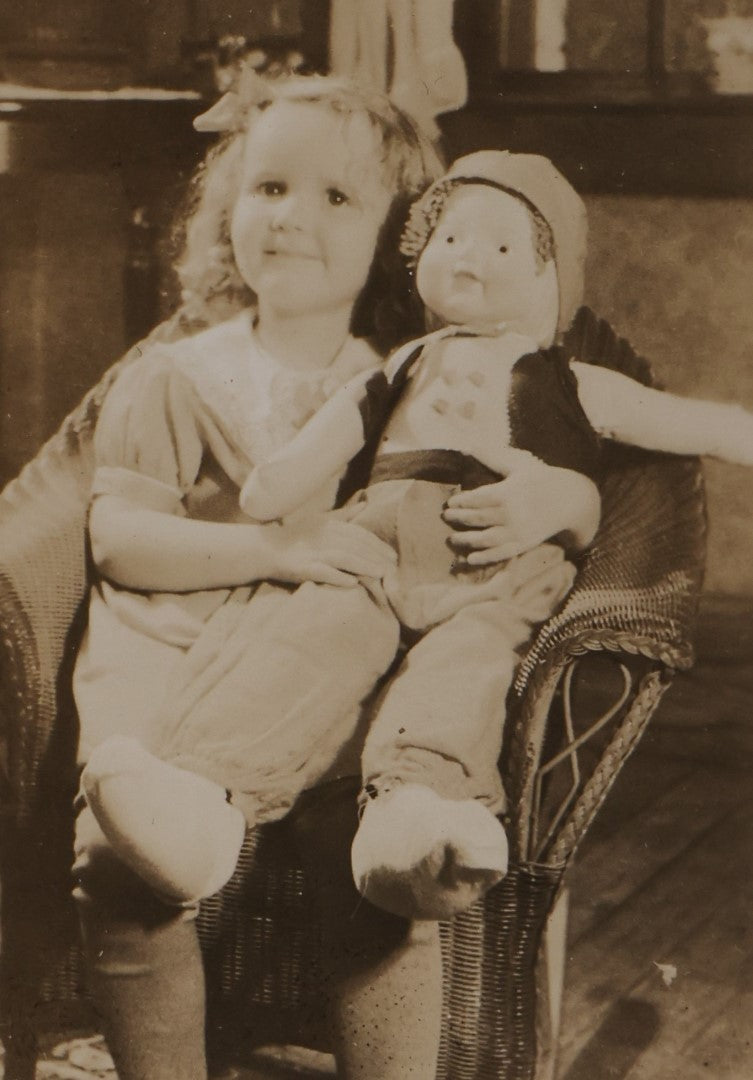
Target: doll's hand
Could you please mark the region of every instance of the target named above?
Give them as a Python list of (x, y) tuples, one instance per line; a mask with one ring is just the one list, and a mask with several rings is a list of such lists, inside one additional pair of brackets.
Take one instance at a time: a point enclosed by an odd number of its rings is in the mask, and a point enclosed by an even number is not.
[(294, 583), (311, 581), (340, 586), (355, 586), (361, 577), (380, 579), (395, 567), (396, 555), (392, 548), (366, 529), (324, 513), (304, 517), (294, 521), (262, 526), (265, 545), (265, 579)]
[(600, 497), (595, 484), (588, 478), (571, 470), (548, 466), (530, 454), (512, 449), (504, 463), (509, 469), (504, 479), (496, 483), (455, 494), (449, 500), (442, 517), (456, 530), (448, 542), (468, 566), (485, 565), (511, 558), (555, 537), (561, 540), (566, 548), (576, 551), (583, 549), (591, 542), (598, 526), (600, 514)]

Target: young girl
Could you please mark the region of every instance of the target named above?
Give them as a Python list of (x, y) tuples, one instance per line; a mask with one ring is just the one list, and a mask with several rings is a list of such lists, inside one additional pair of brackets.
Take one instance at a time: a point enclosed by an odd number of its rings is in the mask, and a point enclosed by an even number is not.
[[(129, 758), (135, 746), (159, 747), (178, 700), (197, 715), (218, 686), (223, 708), (213, 713), (220, 740), (235, 738), (239, 718), (274, 692), (281, 728), (261, 731), (259, 759), (270, 763), (253, 790), (235, 783), (249, 765), (241, 753), (225, 746), (235, 770), (204, 776), (202, 798), (156, 787), (167, 808), (180, 807), (179, 835), (195, 855), (185, 888), (185, 848), (177, 859), (164, 848), (150, 873), (135, 875), (129, 868), (127, 837), (100, 828), (89, 805), (99, 783), (108, 783), (107, 766), (100, 758), (77, 818), (75, 874), (92, 984), (121, 1080), (190, 1080), (206, 1076), (203, 1042), (203, 982), (190, 902), (217, 889), (232, 871), (247, 822), (279, 817), (302, 789), (323, 779), (355, 732), (354, 708), (388, 665), (394, 647), (381, 630), (390, 617), (383, 604), (364, 617), (357, 580), (376, 585), (395, 562), (390, 547), (361, 527), (327, 514), (338, 481), (327, 482), (295, 521), (257, 525), (239, 510), (238, 491), (250, 468), (282, 446), (338, 387), (380, 363), (367, 335), (386, 348), (415, 327), (391, 298), (397, 272), (389, 264), (393, 219), (437, 174), (435, 155), (408, 119), (385, 101), (326, 80), (295, 80), (259, 92), (252, 79), (218, 108), (228, 134), (207, 165), (202, 196), (189, 229), (183, 278), (200, 300), (219, 307), (226, 299), (246, 301), (240, 313), (172, 344), (153, 344), (122, 373), (106, 399), (95, 434), (96, 469), (90, 518), (91, 553), (99, 573), (91, 596), (88, 631), (77, 661), (74, 686), (81, 724), (80, 759), (89, 774), (104, 743), (120, 748), (110, 760), (114, 790), (129, 791)], [(387, 919), (376, 926), (360, 913), (361, 936), (374, 932), (368, 976), (346, 969), (333, 953), (331, 994), (339, 1062), (344, 1076), (431, 1077), (435, 1066), (439, 1018), (437, 936)], [(305, 698), (266, 679), (285, 647), (274, 622), (287, 620), (291, 603), (307, 620), (306, 650), (282, 657), (308, 683)], [(329, 588), (346, 598), (343, 616), (351, 648), (364, 662), (333, 661), (326, 620), (317, 624), (318, 588)], [(591, 498), (578, 479), (552, 532), (568, 527), (567, 517), (593, 519)], [(266, 656), (244, 673), (244, 642), (250, 633), (263, 640)], [(358, 1041), (356, 1035), (379, 1009), (381, 1040)], [(317, 752), (303, 756), (289, 733), (291, 719)], [(343, 922), (340, 908), (331, 912), (333, 951)], [(348, 845), (335, 853), (341, 879)], [(573, 495), (587, 511), (573, 512)], [(151, 811), (140, 822), (149, 831)]]
[[(401, 628), (414, 643), (382, 697), (366, 739), (363, 761), (363, 814), (353, 851), (357, 883), (368, 900), (405, 917), (444, 918), (465, 907), (506, 870), (505, 836), (497, 817), (505, 802), (497, 767), (503, 734), (505, 697), (517, 660), (535, 624), (550, 615), (570, 589), (575, 572), (560, 547), (547, 542), (478, 574), (453, 572), (442, 510), (457, 485), (474, 486), (498, 475), (513, 445), (523, 457), (597, 474), (601, 437), (675, 453), (705, 453), (753, 466), (753, 416), (736, 406), (694, 401), (654, 390), (598, 366), (584, 365), (551, 345), (568, 326), (581, 302), (586, 231), (585, 210), (578, 195), (545, 157), (490, 151), (464, 157), (419, 201), (403, 245), (416, 267), (417, 289), (431, 311), (449, 328), (404, 346), (375, 377), (358, 376), (328, 402), (288, 446), (255, 469), (241, 491), (241, 506), (262, 521), (289, 514), (367, 445), (379, 443), (376, 461), (366, 469), (367, 488), (346, 508), (347, 517), (392, 544), (399, 558), (379, 586), (367, 581), (356, 591), (369, 633), (370, 657), (376, 660), (381, 643), (392, 660)], [(159, 831), (173, 832), (154, 792), (175, 788), (179, 772), (141, 752), (118, 784), (105, 746), (84, 781), (102, 826), (147, 877), (159, 849)], [(178, 711), (161, 755), (208, 775), (212, 766), (228, 768), (210, 711)], [(331, 656), (356, 669), (365, 654), (352, 648), (354, 596), (315, 586), (316, 635), (326, 635)], [(299, 655), (311, 629), (302, 604), (285, 612), (274, 604), (276, 640)], [(277, 683), (305, 700), (309, 682), (277, 652)], [(264, 738), (242, 734), (238, 743), (247, 747), (246, 788), (258, 797), (254, 749)], [(267, 660), (262, 644), (248, 637), (242, 654), (247, 668)], [(250, 712), (263, 718), (262, 733), (275, 722), (273, 698), (255, 701)], [(198, 792), (199, 778), (187, 775), (184, 787)], [(343, 708), (337, 686), (331, 689), (335, 709)], [(150, 817), (151, 829), (140, 827), (139, 814)], [(250, 682), (241, 666), (239, 686)]]

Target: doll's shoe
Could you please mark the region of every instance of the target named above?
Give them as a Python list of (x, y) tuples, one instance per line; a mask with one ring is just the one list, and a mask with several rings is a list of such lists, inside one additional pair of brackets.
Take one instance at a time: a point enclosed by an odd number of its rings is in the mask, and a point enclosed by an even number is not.
[(232, 876), (245, 834), (246, 823), (242, 813), (228, 802), (225, 789), (203, 777), (176, 767), (153, 756), (134, 739), (117, 736), (107, 740), (95, 748), (82, 774), (81, 790), (102, 831), (122, 861), (163, 898), (174, 904), (189, 905), (218, 891)]
[(367, 801), (351, 850), (352, 870), (357, 887), (365, 898), (382, 909), (410, 919), (446, 919), (466, 909), (503, 877), (507, 870), (508, 846), (504, 829), (495, 816), (477, 800), (448, 800), (424, 785), (405, 784)]

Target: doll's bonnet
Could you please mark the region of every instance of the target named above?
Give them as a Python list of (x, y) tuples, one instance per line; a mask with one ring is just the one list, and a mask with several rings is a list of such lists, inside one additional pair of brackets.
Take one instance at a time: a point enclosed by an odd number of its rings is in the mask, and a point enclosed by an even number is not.
[(579, 195), (548, 158), (538, 155), (489, 150), (476, 152), (456, 160), (440, 180), (436, 181), (413, 206), (401, 242), (401, 250), (412, 263), (416, 262), (434, 230), (444, 202), (453, 189), (459, 184), (478, 182), (488, 184), (521, 198), (536, 210), (549, 226), (552, 234), (558, 283), (559, 303), (557, 329), (559, 334), (568, 328), (583, 298), (587, 229), (586, 207)]

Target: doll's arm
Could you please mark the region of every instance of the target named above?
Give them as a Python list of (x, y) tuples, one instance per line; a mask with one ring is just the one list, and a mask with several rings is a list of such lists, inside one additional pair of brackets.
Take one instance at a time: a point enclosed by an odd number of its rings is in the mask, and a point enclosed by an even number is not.
[(302, 505), (334, 476), (341, 474), (347, 464), (363, 446), (365, 435), (361, 406), (366, 396), (366, 383), (376, 374), (373, 370), (360, 375), (345, 385), (328, 400), (285, 447), (251, 471), (241, 490), (240, 507), (249, 517), (262, 522), (276, 520), (284, 517)]
[(643, 448), (679, 454), (711, 456), (737, 464), (753, 465), (753, 414), (737, 405), (687, 398), (647, 387), (626, 376), (605, 368), (573, 361), (572, 368), (577, 378), (579, 399), (590, 422), (599, 433), (614, 440)]

